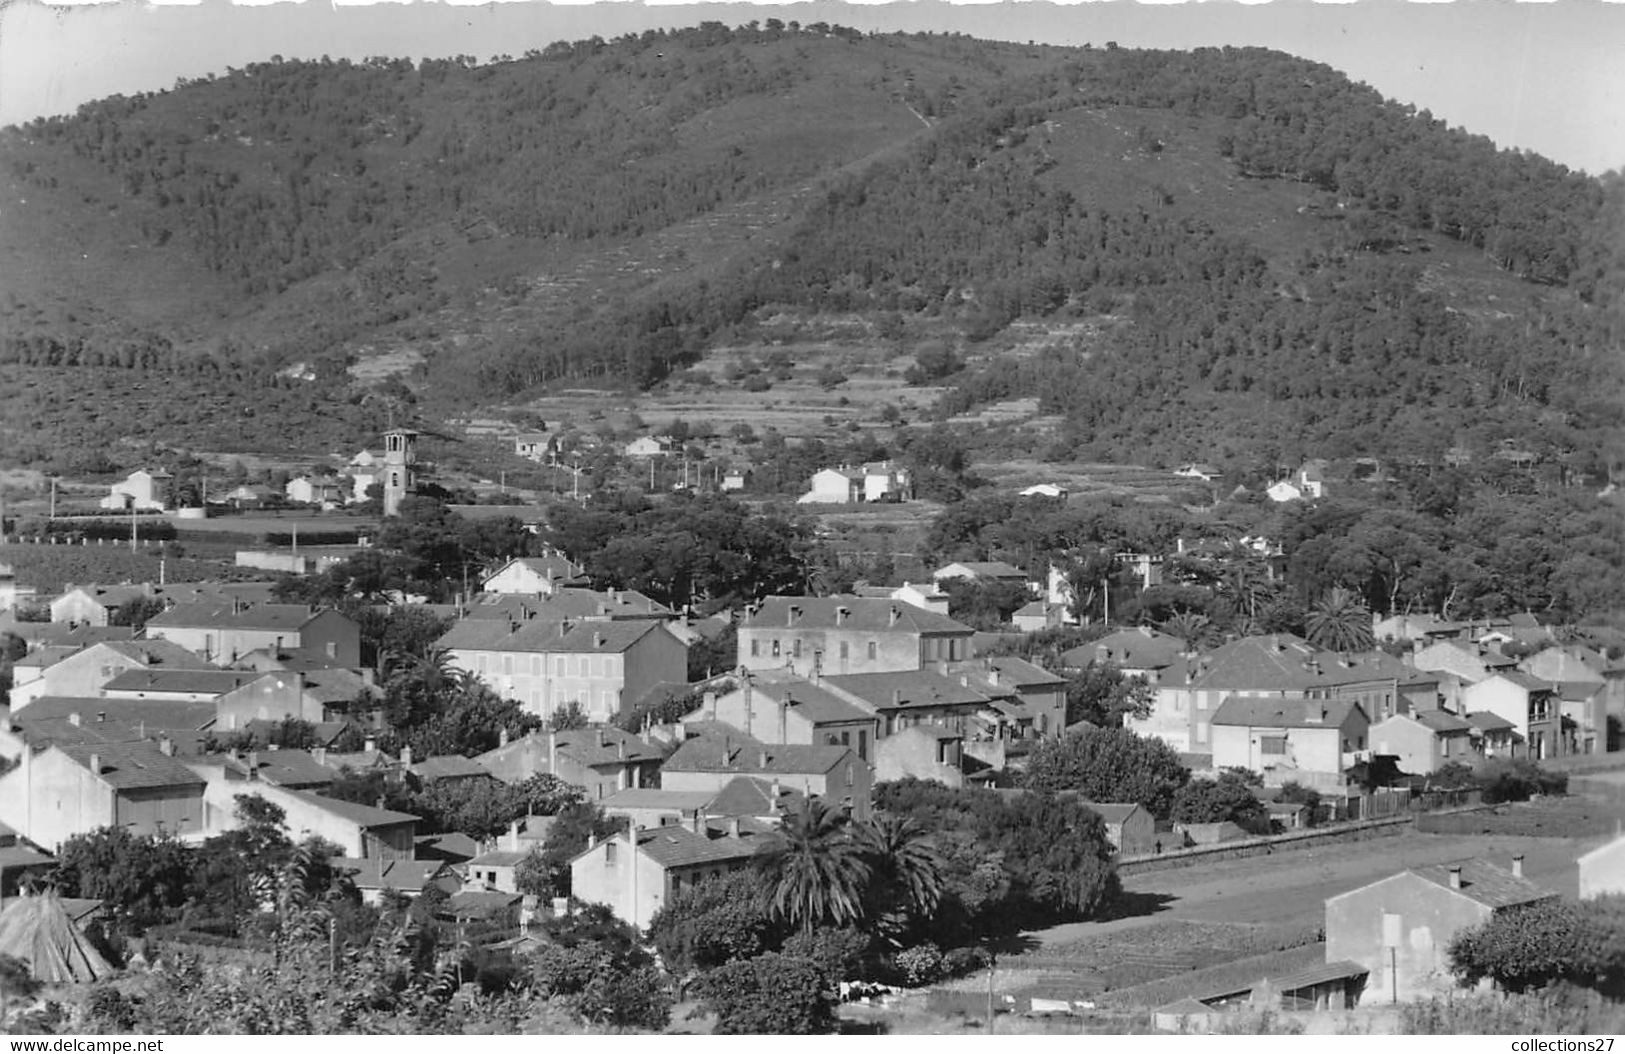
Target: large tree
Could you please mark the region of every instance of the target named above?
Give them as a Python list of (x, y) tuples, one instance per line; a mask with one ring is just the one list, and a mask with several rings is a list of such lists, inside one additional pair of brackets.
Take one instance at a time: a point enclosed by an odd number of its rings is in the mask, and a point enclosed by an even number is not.
[(1354, 593), (1336, 586), (1311, 608), (1306, 618), (1309, 642), (1319, 648), (1344, 652), (1369, 650), (1373, 645), (1373, 628), (1369, 611)]
[(1190, 777), (1176, 752), (1161, 740), (1141, 737), (1121, 728), (1084, 728), (1044, 742), (1032, 753), (1021, 785), (1034, 790), (1077, 791), (1087, 800), (1106, 803), (1138, 802), (1158, 817), (1167, 816), (1174, 796)]
[(862, 897), (871, 873), (862, 842), (853, 836), (848, 815), (813, 796), (805, 797), (801, 808), (782, 819), (775, 840), (764, 847), (754, 862), (768, 885), (770, 905), (775, 918), (806, 931), (825, 921), (838, 926), (861, 919), (864, 907)]

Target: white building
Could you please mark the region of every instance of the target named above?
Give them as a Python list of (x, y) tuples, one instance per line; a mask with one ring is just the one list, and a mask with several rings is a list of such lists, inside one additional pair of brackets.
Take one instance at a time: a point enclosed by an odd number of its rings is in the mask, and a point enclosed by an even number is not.
[(165, 492), (173, 476), (161, 469), (150, 471), (142, 469), (131, 473), (126, 479), (111, 485), (109, 495), (100, 500), (99, 506), (104, 509), (123, 511), (165, 511), (167, 507)]

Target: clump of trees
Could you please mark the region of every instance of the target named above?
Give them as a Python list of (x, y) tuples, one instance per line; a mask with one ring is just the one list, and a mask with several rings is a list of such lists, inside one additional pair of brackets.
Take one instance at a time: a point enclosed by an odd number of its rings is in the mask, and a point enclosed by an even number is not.
[(1554, 898), (1502, 911), (1481, 925), (1455, 935), (1448, 948), (1453, 967), (1462, 980), (1470, 984), (1490, 978), (1497, 986), (1515, 992), (1531, 992), (1563, 983), (1618, 996), (1625, 992), (1625, 897), (1607, 896), (1580, 903)]
[(1045, 740), (1032, 752), (1022, 783), (1028, 790), (1050, 792), (1075, 791), (1088, 801), (1119, 803), (1138, 802), (1156, 817), (1167, 817), (1177, 796), (1190, 780), (1190, 773), (1180, 760), (1178, 753), (1159, 739), (1141, 737), (1123, 728), (1074, 729), (1058, 739)]

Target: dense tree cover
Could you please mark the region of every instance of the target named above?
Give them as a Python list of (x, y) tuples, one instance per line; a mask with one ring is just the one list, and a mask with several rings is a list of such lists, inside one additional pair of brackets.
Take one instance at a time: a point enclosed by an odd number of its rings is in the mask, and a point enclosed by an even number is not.
[[(1532, 610), (1552, 622), (1579, 622), (1625, 608), (1625, 533), (1618, 530), (1619, 508), (1584, 489), (1500, 490), (1490, 469), (1475, 475), (1456, 469), (1400, 469), (1391, 483), (1335, 485), (1335, 496), (1315, 502), (1264, 503), (1233, 501), (1200, 511), (1119, 501), (1081, 504), (974, 494), (947, 507), (933, 520), (924, 542), (933, 559), (1003, 559), (1022, 565), (1052, 563), (1067, 573), (1077, 592), (1092, 586), (1098, 594), (1081, 602), (1082, 614), (1100, 616), (1099, 579), (1110, 588), (1112, 618), (1120, 622), (1148, 622), (1203, 646), (1233, 635), (1285, 631), (1323, 639), (1328, 647), (1366, 647), (1370, 612), (1436, 611), (1447, 617), (1487, 617)], [(1173, 553), (1180, 538), (1218, 545), (1169, 557), (1163, 564), (1163, 584), (1147, 590), (1121, 561), (1104, 567), (1097, 557), (1101, 552)], [(1257, 552), (1239, 543), (1245, 535), (1271, 539), (1282, 547), (1286, 575), (1273, 578)]]
[(691, 884), (673, 894), (650, 921), (648, 936), (668, 968), (680, 976), (721, 966), (729, 962), (752, 958), (781, 944), (784, 938), (781, 927), (774, 922), (764, 886), (757, 874), (745, 870)]
[[(66, 195), (74, 167), (108, 173), (156, 242), (177, 237), (251, 303), (296, 293), (307, 325), (269, 326), (201, 348), (174, 335), (41, 322), (22, 309), (0, 354), (14, 362), (195, 362), (201, 370), (252, 369), (315, 361), (322, 379), (343, 379), (343, 349), (381, 331), (431, 348), (415, 386), (437, 399), (523, 390), (565, 378), (612, 375), (644, 385), (694, 361), (708, 345), (748, 332), (761, 311), (865, 311), (892, 335), (918, 317), (947, 316), (971, 346), (992, 341), (1012, 319), (1097, 320), (1103, 340), (1080, 339), (969, 370), (947, 408), (1026, 393), (1066, 418), (1065, 451), (1185, 457), (1241, 442), (1290, 454), (1308, 446), (1438, 454), (1443, 407), (1490, 440), (1511, 434), (1550, 454), (1617, 442), (1625, 181), (1592, 179), (1446, 126), (1319, 65), (1261, 49), (1041, 49), (959, 39), (713, 28), (581, 42), (510, 62), (372, 60), (262, 63), (164, 95), (108, 99), (10, 134), (15, 176), (34, 194)], [(532, 254), (605, 247), (659, 231), (685, 231), (706, 216), (705, 266), (658, 265), (605, 296), (577, 297), (529, 280)], [(1306, 195), (1303, 247), (1284, 250), (1227, 213), (1223, 184), (1233, 177), (1293, 184), (1275, 205), (1288, 217)], [(1456, 245), (1505, 273), (1498, 300), (1457, 311), (1422, 254)], [(795, 218), (769, 245), (737, 236), (754, 203), (845, 167), (824, 192), (790, 198)], [(1143, 159), (1178, 155), (1197, 192), (1146, 181)], [(957, 367), (957, 349), (934, 343), (915, 349), (917, 380)], [(739, 113), (787, 115), (802, 122), (797, 136), (756, 134)], [(504, 325), (466, 327), (470, 340), (448, 355), (450, 326), (502, 312)], [(1109, 152), (1122, 179), (1096, 179), (1089, 158)], [(608, 284), (610, 266), (588, 253), (582, 271)], [(473, 276), (467, 255), (484, 255), (498, 272)]]
[(650, 954), (639, 943), (636, 929), (617, 920), (607, 906), (596, 904), (579, 908), (568, 916), (550, 918), (544, 925), (548, 939), (533, 957), (533, 985), (543, 994), (558, 1000), (585, 1024), (659, 1031), (669, 1022), (673, 1000), (670, 985)]
[(1546, 987), (1560, 981), (1615, 993), (1625, 989), (1625, 902), (1615, 895), (1578, 903), (1556, 898), (1502, 911), (1484, 923), (1455, 935), (1448, 948), (1452, 965), (1461, 979), (1472, 985), (1488, 977), (1500, 987), (1517, 992)]
[(1043, 742), (1032, 754), (1022, 781), (1025, 788), (1041, 792), (1076, 791), (1086, 800), (1105, 803), (1140, 803), (1156, 817), (1167, 817), (1178, 794), (1191, 778), (1176, 752), (1160, 739), (1142, 738), (1123, 728), (1083, 728)]
[(1155, 701), (1155, 691), (1144, 677), (1126, 675), (1113, 664), (1091, 662), (1067, 679), (1065, 720), (1068, 727), (1083, 720), (1102, 727), (1120, 727), (1125, 716), (1143, 717), (1148, 716)]
[(1170, 807), (1170, 819), (1182, 823), (1213, 823), (1231, 821), (1252, 834), (1267, 834), (1271, 832), (1271, 823), (1266, 806), (1254, 794), (1246, 779), (1233, 772), (1224, 772), (1217, 779), (1193, 778), (1175, 794)]
[(1042, 925), (1068, 919), (1088, 918), (1113, 902), (1119, 889), (1100, 818), (1074, 801), (1059, 800), (1046, 792), (1010, 796), (989, 790), (952, 789), (932, 782), (907, 779), (879, 784), (875, 790), (875, 806), (889, 815), (914, 821), (931, 840), (942, 863), (937, 907), (924, 934), (944, 947), (971, 943), (1025, 924)]
[(700, 990), (705, 1008), (717, 1015), (716, 1033), (724, 1035), (797, 1035), (831, 1033), (836, 1029), (835, 1007), (827, 976), (813, 960), (770, 952), (754, 958), (735, 961), (708, 972), (701, 980)]
[(734, 606), (764, 595), (804, 592), (807, 582), (808, 527), (773, 514), (754, 513), (722, 494), (679, 494), (657, 504), (634, 494), (621, 494), (582, 507), (563, 503), (550, 508), (544, 539), (585, 566), (596, 587), (632, 588), (674, 608), (693, 606), (703, 613)]

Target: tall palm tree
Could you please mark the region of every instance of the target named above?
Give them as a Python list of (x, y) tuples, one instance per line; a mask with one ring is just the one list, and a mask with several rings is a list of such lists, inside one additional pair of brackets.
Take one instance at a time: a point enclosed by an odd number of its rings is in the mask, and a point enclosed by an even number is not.
[(828, 921), (838, 926), (857, 921), (863, 914), (862, 896), (872, 872), (860, 842), (851, 835), (848, 815), (809, 795), (800, 810), (782, 819), (778, 838), (763, 848), (755, 863), (769, 883), (770, 903), (773, 916), (809, 932), (819, 923)]
[(1305, 622), (1309, 642), (1319, 648), (1344, 652), (1369, 650), (1374, 646), (1373, 627), (1369, 612), (1357, 595), (1341, 587), (1333, 587), (1307, 614)]
[(1160, 628), (1162, 632), (1184, 641), (1186, 651), (1193, 652), (1199, 650), (1208, 637), (1210, 630), (1210, 620), (1206, 615), (1189, 611), (1180, 611), (1165, 621)]
[(872, 870), (869, 891), (869, 908), (879, 930), (896, 944), (913, 919), (931, 916), (941, 897), (943, 859), (924, 828), (913, 818), (882, 814), (858, 830), (858, 839)]

